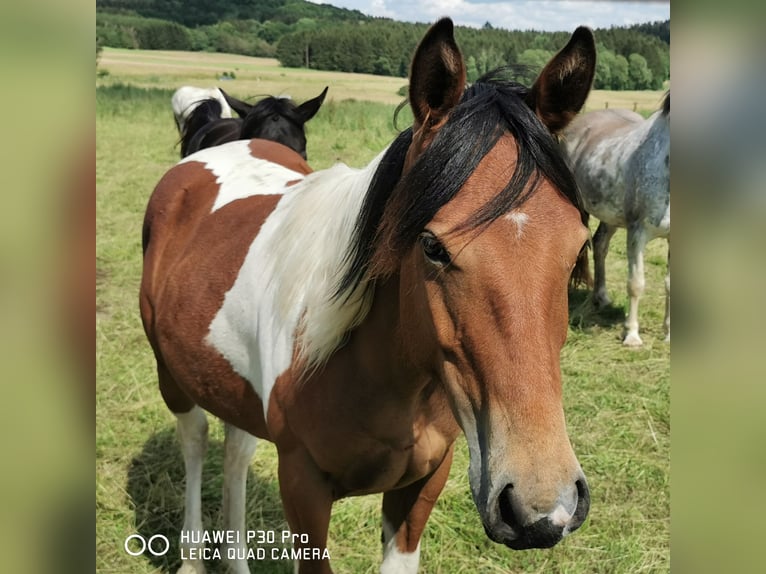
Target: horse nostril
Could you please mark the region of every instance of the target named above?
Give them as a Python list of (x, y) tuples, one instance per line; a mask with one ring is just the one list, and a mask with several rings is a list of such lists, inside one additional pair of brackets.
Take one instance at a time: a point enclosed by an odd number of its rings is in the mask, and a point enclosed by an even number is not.
[(502, 490), (499, 497), (499, 505), (501, 517), (504, 523), (511, 527), (516, 532), (520, 531), (521, 527), (521, 523), (515, 513), (513, 506), (513, 484), (508, 484)]
[(577, 490), (578, 498), (572, 521), (572, 526), (570, 527), (570, 531), (576, 530), (584, 521), (589, 511), (590, 501), (589, 489), (587, 483), (584, 479), (579, 479), (575, 482)]

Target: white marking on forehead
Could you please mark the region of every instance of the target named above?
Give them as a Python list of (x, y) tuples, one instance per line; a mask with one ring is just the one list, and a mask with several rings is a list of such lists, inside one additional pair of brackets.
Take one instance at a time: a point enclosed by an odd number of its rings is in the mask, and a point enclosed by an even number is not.
[(219, 191), (211, 211), (214, 212), (232, 201), (256, 195), (272, 195), (284, 193), (287, 183), (303, 179), (304, 175), (274, 163), (251, 156), (248, 140), (241, 140), (201, 150), (187, 157), (178, 163), (200, 162), (216, 176), (216, 181), (219, 185)]
[(525, 213), (517, 210), (513, 210), (506, 215), (504, 218), (515, 223), (516, 225), (516, 237), (521, 238), (523, 232), (523, 228), (529, 220), (529, 216)]

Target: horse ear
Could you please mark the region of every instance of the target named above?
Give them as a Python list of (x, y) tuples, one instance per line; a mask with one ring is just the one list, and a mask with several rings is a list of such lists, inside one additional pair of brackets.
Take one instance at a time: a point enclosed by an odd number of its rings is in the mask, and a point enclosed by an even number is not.
[(590, 29), (582, 26), (576, 29), (566, 46), (554, 56), (541, 72), (527, 96), (526, 101), (552, 133), (558, 133), (566, 127), (583, 106), (591, 88), (595, 70), (596, 56), (595, 40)]
[(229, 105), (237, 114), (241, 118), (245, 118), (252, 109), (253, 107), (252, 105), (245, 102), (239, 100), (229, 95), (222, 89), (218, 88), (221, 93), (226, 101)]
[(318, 111), (324, 100), (329, 87), (327, 85), (318, 97), (308, 100), (296, 108), (303, 120), (303, 124), (311, 119)]
[(454, 39), (454, 27), (451, 19), (445, 17), (432, 26), (421, 41), (414, 55), (411, 67), (409, 91), (409, 99), (417, 129), (421, 126), (433, 127), (443, 121), (454, 106), (459, 102), (464, 90), (466, 78), (466, 70), (461, 53)]

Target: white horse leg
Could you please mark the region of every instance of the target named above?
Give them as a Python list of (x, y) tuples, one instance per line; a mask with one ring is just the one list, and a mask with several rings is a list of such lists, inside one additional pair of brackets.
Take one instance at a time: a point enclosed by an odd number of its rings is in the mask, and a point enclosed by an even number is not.
[(420, 558), (420, 544), (419, 542), (413, 552), (404, 552), (398, 549), (396, 531), (393, 526), (389, 523), (385, 515), (383, 515), (382, 525), (383, 559), (380, 569), (380, 574), (417, 574)]
[[(205, 413), (200, 407), (195, 406), (187, 413), (176, 414), (178, 434), (184, 459), (186, 480), (185, 489), (185, 515), (180, 544), (184, 560), (177, 574), (205, 574), (206, 570), (202, 558), (205, 543), (201, 541), (203, 530), (201, 514), (201, 487), (203, 463), (207, 447), (208, 425)], [(194, 540), (200, 541), (195, 544)]]
[(249, 433), (226, 423), (225, 430), (224, 456), (223, 515), (223, 527), (225, 531), (238, 533), (238, 543), (229, 545), (224, 543), (221, 548), (222, 560), (227, 563), (229, 571), (233, 574), (249, 574), (246, 556), (247, 552), (245, 524), (246, 500), (246, 489), (247, 473), (256, 447), (257, 439)]
[(639, 334), (638, 309), (640, 298), (644, 292), (645, 282), (643, 255), (643, 251), (647, 241), (647, 236), (645, 231), (642, 227), (633, 225), (628, 227), (627, 238), (628, 266), (628, 280), (627, 287), (629, 298), (629, 310), (625, 325), (625, 334), (622, 345), (635, 347), (643, 345)]
[(593, 302), (596, 308), (602, 308), (608, 306), (611, 302), (607, 292), (606, 285), (605, 259), (608, 251), (610, 240), (616, 231), (617, 227), (600, 222), (593, 238), (594, 262), (594, 281)]
[(666, 335), (665, 342), (670, 342), (670, 241), (668, 238), (668, 253), (667, 272), (665, 280), (666, 302), (665, 309), (664, 328)]

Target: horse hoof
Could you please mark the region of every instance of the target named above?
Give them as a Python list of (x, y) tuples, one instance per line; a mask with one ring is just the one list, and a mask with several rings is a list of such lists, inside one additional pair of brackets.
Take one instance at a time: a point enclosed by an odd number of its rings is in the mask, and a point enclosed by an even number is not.
[(601, 310), (611, 306), (611, 300), (607, 297), (594, 297), (593, 301), (593, 305), (596, 310)]
[(628, 333), (625, 337), (623, 341), (623, 345), (627, 347), (640, 347), (643, 343), (640, 337), (637, 333)]

